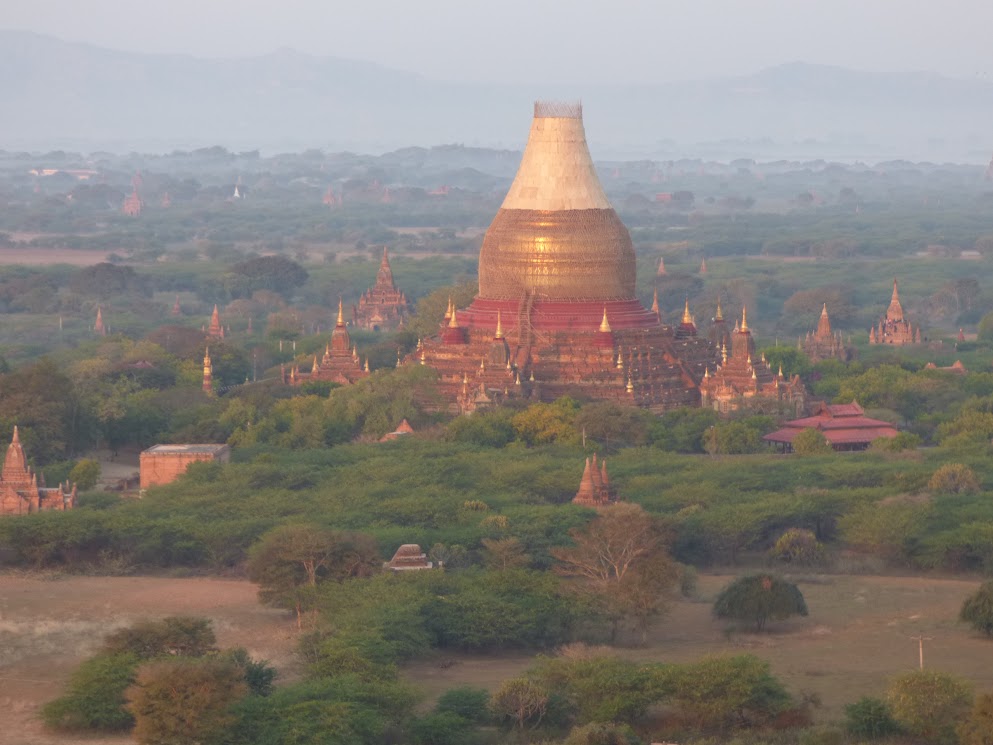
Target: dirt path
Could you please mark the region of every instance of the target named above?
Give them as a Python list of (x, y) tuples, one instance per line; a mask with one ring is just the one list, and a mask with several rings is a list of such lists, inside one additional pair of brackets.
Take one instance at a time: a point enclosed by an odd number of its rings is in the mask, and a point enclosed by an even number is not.
[(39, 706), (59, 695), (70, 672), (83, 659), (94, 652), (105, 633), (143, 618), (173, 615), (201, 615), (211, 618), (221, 647), (245, 647), (253, 657), (268, 659), (281, 673), (283, 680), (298, 676), (294, 654), (297, 636), (293, 622), (283, 613), (262, 607), (256, 600), (256, 588), (248, 582), (207, 578), (85, 577), (66, 577), (0, 574), (0, 709), (4, 726), (0, 739), (6, 745), (33, 745), (125, 743), (129, 738), (70, 738), (45, 732), (36, 718)]

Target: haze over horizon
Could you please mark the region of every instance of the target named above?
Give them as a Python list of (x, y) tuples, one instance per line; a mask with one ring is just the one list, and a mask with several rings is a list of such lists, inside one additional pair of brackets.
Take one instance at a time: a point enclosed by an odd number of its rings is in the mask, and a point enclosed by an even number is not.
[(717, 0), (702, 7), (621, 0), (614, 4), (575, 2), (567, 13), (547, 0), (476, 4), (426, 0), (416, 5), (378, 2), (336, 8), (310, 0), (292, 0), (280, 7), (223, 0), (140, 6), (118, 0), (94, 0), (82, 8), (69, 0), (42, 0), (0, 13), (0, 96), (8, 110), (0, 125), (0, 148), (165, 151), (215, 145), (269, 151), (312, 148), (379, 153), (405, 147), (456, 143), (510, 149), (522, 147), (530, 102), (538, 98), (584, 100), (590, 139), (601, 158), (829, 159), (873, 162), (900, 159), (985, 163), (992, 144), (985, 125), (993, 118), (993, 57), (985, 53), (987, 28), (993, 28), (993, 6), (957, 0), (942, 5), (875, 0), (870, 11), (854, 0), (793, 4), (772, 0), (743, 3)]
[(988, 50), (988, 34), (993, 25), (993, 5), (979, 0), (952, 0), (941, 4), (909, 0), (816, 0), (800, 3), (777, 0), (716, 0), (700, 4), (622, 0), (609, 3), (578, 0), (565, 9), (555, 0), (504, 0), (499, 3), (468, 3), (457, 0), (421, 0), (417, 4), (377, 0), (349, 4), (304, 0), (288, 0), (276, 6), (239, 0), (175, 0), (167, 4), (136, 4), (123, 0), (37, 0), (0, 9), (0, 28), (30, 31), (116, 50), (213, 58), (252, 57), (288, 48), (312, 55), (363, 60), (445, 81), (509, 84), (653, 84), (751, 73), (780, 64), (797, 61), (878, 72), (925, 71), (960, 78), (993, 79), (993, 59)]

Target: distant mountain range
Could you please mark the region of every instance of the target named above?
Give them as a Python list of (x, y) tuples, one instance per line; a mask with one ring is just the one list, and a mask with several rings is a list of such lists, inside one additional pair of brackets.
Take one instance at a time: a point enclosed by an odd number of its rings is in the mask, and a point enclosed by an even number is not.
[(926, 73), (871, 73), (800, 63), (786, 64), (749, 75), (701, 81), (655, 85), (570, 86), (534, 84), (509, 86), (442, 82), (364, 62), (306, 55), (290, 50), (243, 59), (211, 59), (114, 51), (19, 31), (0, 31), (0, 150), (44, 150), (58, 149), (162, 152), (214, 145), (271, 152), (310, 149), (381, 152), (407, 146), (451, 143), (520, 149), (526, 139), (534, 98), (582, 99), (587, 131), (597, 158), (672, 158), (698, 156), (718, 159), (783, 157), (882, 160), (893, 158), (985, 162), (993, 150), (993, 81), (953, 79)]

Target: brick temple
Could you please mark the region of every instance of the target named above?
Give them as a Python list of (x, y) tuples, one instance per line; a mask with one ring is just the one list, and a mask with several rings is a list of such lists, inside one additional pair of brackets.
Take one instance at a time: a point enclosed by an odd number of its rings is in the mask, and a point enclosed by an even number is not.
[(901, 345), (920, 344), (922, 340), (920, 327), (913, 327), (906, 318), (899, 297), (897, 280), (894, 278), (891, 300), (884, 317), (879, 321), (878, 325), (870, 329), (869, 340), (870, 344), (884, 344)]
[(67, 482), (54, 488), (46, 488), (44, 482), (28, 465), (26, 455), (20, 440), (17, 426), (14, 426), (12, 440), (8, 448), (0, 475), (0, 515), (19, 515), (44, 511), (62, 511), (75, 508), (77, 493), (76, 485)]
[(352, 344), (344, 319), (342, 303), (340, 299), (336, 324), (326, 345), (323, 356), (314, 355), (310, 369), (301, 370), (298, 364), (292, 365), (289, 369), (283, 368), (281, 373), (283, 384), (300, 385), (308, 381), (328, 381), (343, 385), (350, 384), (369, 375), (368, 361), (363, 365), (358, 355), (357, 350)]
[(816, 330), (812, 333), (808, 332), (804, 340), (798, 340), (798, 348), (813, 362), (829, 359), (836, 359), (846, 362), (854, 358), (854, 350), (850, 345), (845, 343), (840, 333), (832, 330), (826, 304), (825, 303), (822, 309)]
[(581, 106), (538, 102), (530, 133), (518, 172), (503, 203), (485, 235), (479, 257), (479, 294), (465, 310), (450, 306), (436, 334), (424, 340), (403, 362), (430, 366), (439, 372), (439, 389), (448, 412), (469, 412), (515, 398), (548, 402), (564, 395), (638, 405), (657, 412), (700, 403), (699, 384), (708, 368), (715, 369), (720, 359), (717, 348), (688, 325), (682, 332), (661, 323), (658, 313), (645, 308), (635, 295), (635, 254), (629, 233), (610, 204), (599, 181), (586, 141)]
[(799, 414), (804, 408), (806, 391), (798, 376), (787, 379), (780, 368), (775, 374), (763, 356), (757, 356), (756, 346), (747, 322), (747, 309), (743, 308), (740, 324), (736, 323), (734, 330), (730, 333), (731, 349), (723, 342), (721, 346), (721, 361), (713, 370), (707, 369), (700, 383), (702, 403), (724, 414), (739, 408), (745, 403), (754, 404), (764, 400), (777, 408)]
[(410, 306), (404, 293), (397, 288), (393, 276), (387, 250), (384, 246), (383, 254), (374, 285), (362, 294), (357, 305), (353, 306), (353, 322), (356, 327), (374, 330), (393, 329), (403, 325), (405, 317), (410, 313)]

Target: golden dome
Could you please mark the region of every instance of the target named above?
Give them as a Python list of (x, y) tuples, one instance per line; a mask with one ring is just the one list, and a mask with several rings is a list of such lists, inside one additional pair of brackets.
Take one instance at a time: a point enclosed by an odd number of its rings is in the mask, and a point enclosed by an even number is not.
[(531, 292), (540, 300), (608, 300), (629, 299), (635, 297), (635, 255), (629, 233), (609, 203), (599, 182), (586, 142), (580, 105), (536, 103), (530, 135), (516, 178), (484, 238), (479, 261), (479, 289), (481, 298), (518, 299)]

